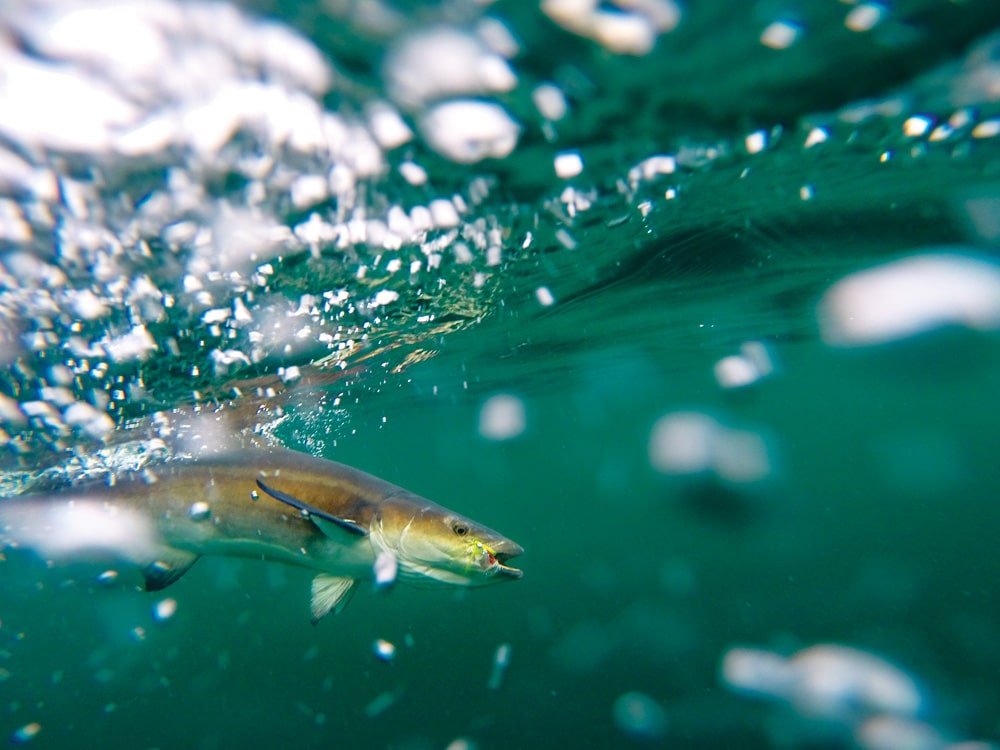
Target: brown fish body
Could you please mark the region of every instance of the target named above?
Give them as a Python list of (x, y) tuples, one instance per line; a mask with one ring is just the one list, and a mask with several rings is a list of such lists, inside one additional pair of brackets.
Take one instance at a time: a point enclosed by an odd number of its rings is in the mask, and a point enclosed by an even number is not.
[(230, 555), (291, 563), (320, 572), (313, 584), (313, 619), (343, 606), (356, 581), (376, 578), (375, 561), (387, 561), (404, 581), (478, 585), (520, 576), (520, 571), (502, 564), (522, 551), (518, 545), (490, 529), (393, 484), (343, 464), (287, 450), (268, 449), (177, 460), (141, 474), (125, 476), (111, 486), (80, 486), (51, 496), (19, 498), (0, 502), (0, 537), (9, 544), (33, 547), (46, 556), (58, 557), (67, 550), (111, 548), (143, 567), (148, 590), (161, 589), (181, 577), (202, 554)]

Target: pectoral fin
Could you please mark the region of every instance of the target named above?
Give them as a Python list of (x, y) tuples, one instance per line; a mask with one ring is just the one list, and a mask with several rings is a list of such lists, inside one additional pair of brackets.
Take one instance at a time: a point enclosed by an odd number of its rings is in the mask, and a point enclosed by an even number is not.
[(323, 519), (354, 535), (363, 536), (368, 533), (367, 529), (352, 520), (337, 517), (308, 504), (288, 494), (270, 487), (257, 478), (257, 486), (264, 492), (275, 499), (299, 510), (307, 512), (321, 530), (329, 536), (328, 530), (318, 519)]
[(199, 558), (197, 554), (174, 548), (168, 547), (163, 549), (157, 559), (145, 566), (143, 570), (146, 591), (159, 591), (170, 585), (184, 575)]
[(321, 574), (315, 577), (312, 583), (312, 597), (311, 601), (312, 621), (314, 625), (333, 610), (336, 615), (342, 611), (349, 601), (354, 591), (355, 580), (348, 577), (340, 577)]

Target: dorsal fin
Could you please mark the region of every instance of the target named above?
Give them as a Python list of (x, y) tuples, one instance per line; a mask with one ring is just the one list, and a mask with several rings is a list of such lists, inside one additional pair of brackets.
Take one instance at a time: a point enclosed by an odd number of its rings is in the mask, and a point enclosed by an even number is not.
[(312, 583), (312, 596), (311, 601), (312, 623), (316, 624), (332, 610), (337, 614), (342, 611), (349, 601), (353, 593), (355, 580), (349, 577), (340, 577), (321, 574), (315, 577)]
[[(288, 494), (270, 487), (257, 478), (257, 485), (261, 490), (275, 499), (297, 509), (307, 512), (314, 519), (323, 519), (337, 525), (342, 529), (359, 536), (364, 536), (369, 532), (364, 527), (352, 520), (340, 518), (312, 506)], [(316, 523), (322, 532), (327, 533), (322, 524)]]

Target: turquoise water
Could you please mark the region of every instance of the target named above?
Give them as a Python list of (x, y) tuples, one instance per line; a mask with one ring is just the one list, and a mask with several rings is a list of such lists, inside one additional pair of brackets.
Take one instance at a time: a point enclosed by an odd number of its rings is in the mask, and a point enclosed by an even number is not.
[[(997, 8), (991, 3), (922, 1), (892, 6), (816, 2), (684, 5), (649, 53), (627, 54), (526, 4), (261, 5), (211, 23), (181, 14), (172, 48), (216, 61), (228, 75), (283, 85), (359, 129), (372, 100), (389, 101), (419, 133), (400, 147), (358, 138), (319, 153), (281, 141), (273, 121), (257, 112), (213, 145), (208, 124), (232, 115), (224, 108), (146, 149), (111, 126), (104, 143), (68, 144), (66, 133), (29, 136), (9, 112), (0, 115), (0, 156), (14, 154), (28, 170), (0, 159), (0, 364), (4, 495), (75, 481), (86, 472), (105, 479), (221, 443), (277, 443), (359, 467), (496, 528), (524, 546), (522, 581), (477, 589), (364, 588), (341, 615), (309, 624), (309, 570), (234, 558), (206, 557), (167, 591), (143, 593), (139, 573), (114, 561), (50, 563), (27, 549), (6, 549), (0, 580), (0, 733), (41, 748), (383, 747), (404, 749), (673, 747), (992, 748), (1000, 741), (997, 389), (1000, 384), (998, 205)], [(521, 128), (511, 152), (469, 164), (451, 155), (417, 124), (433, 104), (393, 90), (393, 60), (408, 35), (448, 26), (469, 37), (483, 16), (503, 24), (520, 49), (508, 57), (517, 85), (433, 93), (500, 103)], [(155, 112), (192, 113), (184, 97), (214, 86), (170, 57), (152, 78), (182, 82), (178, 90), (108, 73), (98, 53), (84, 63), (44, 35), (55, 21), (15, 6), (0, 69), (13, 71), (21, 58), (66, 59)], [(394, 207), (408, 211), (459, 195), (457, 218), (381, 243)], [(914, 258), (940, 259), (911, 286), (868, 286), (838, 309), (833, 294), (877, 267), (901, 284)], [(819, 646), (834, 666), (783, 673), (733, 671), (745, 650), (789, 664)], [(230, 37), (265, 47), (259, 17), (301, 34), (264, 59), (228, 48)], [(571, 113), (555, 122), (535, 111), (531, 94), (544, 81), (563, 91)], [(318, 200), (295, 202), (290, 184), (347, 163)], [(311, 43), (337, 70), (326, 88), (307, 84)], [(557, 178), (553, 157), (569, 150), (582, 156), (581, 175)], [(761, 35), (775, 21), (793, 30), (788, 49), (770, 49)], [(749, 382), (735, 385), (718, 366), (735, 356)], [(376, 638), (396, 645), (391, 664), (376, 658)], [(429, 181), (408, 180), (398, 165), (414, 162)], [(864, 677), (861, 655), (878, 661), (879, 678)], [(889, 334), (859, 327), (869, 311)], [(509, 666), (496, 672), (497, 649), (509, 651)], [(369, 147), (383, 168), (365, 171)]]

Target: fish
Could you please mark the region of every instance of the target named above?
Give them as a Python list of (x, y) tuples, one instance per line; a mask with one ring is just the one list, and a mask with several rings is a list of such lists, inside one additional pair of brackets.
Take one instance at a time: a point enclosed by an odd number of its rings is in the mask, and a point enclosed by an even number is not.
[(257, 448), (176, 460), (106, 483), (74, 486), (48, 494), (26, 495), (0, 500), (0, 545), (29, 548), (49, 560), (109, 554), (141, 567), (147, 591), (160, 591), (180, 579), (202, 555), (238, 556), (292, 564), (314, 570), (311, 601), (312, 622), (343, 610), (363, 580), (385, 585), (396, 580), (418, 586), (480, 586), (522, 578), (522, 571), (507, 563), (524, 549), (507, 537), (467, 517), (384, 480), (347, 465), (287, 449)]

